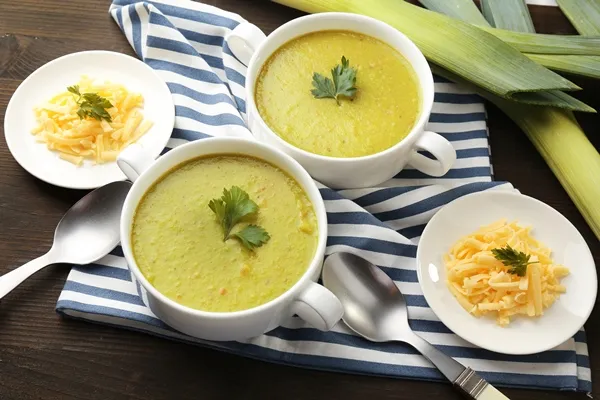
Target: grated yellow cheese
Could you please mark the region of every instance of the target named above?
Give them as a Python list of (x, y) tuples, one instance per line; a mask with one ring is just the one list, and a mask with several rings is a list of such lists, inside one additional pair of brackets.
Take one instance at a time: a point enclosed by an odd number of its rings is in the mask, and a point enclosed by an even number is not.
[(111, 117), (111, 122), (89, 118), (81, 119), (77, 114), (79, 107), (76, 101), (78, 97), (66, 90), (52, 98), (46, 103), (34, 109), (37, 125), (31, 133), (36, 136), (36, 141), (45, 143), (48, 149), (58, 152), (60, 158), (79, 166), (87, 159), (97, 164), (115, 160), (120, 152), (126, 147), (140, 138), (152, 127), (153, 123), (143, 117), (141, 110), (145, 101), (141, 94), (130, 92), (122, 85), (104, 81), (100, 82), (83, 75), (78, 82), (80, 93), (95, 93), (109, 100), (114, 107), (107, 110)]
[[(513, 316), (521, 314), (531, 317), (542, 316), (545, 309), (551, 306), (561, 294), (566, 292), (566, 288), (560, 284), (560, 279), (569, 274), (569, 269), (561, 265), (554, 264), (551, 258), (551, 250), (531, 236), (531, 227), (523, 227), (515, 221), (509, 223), (503, 218), (460, 239), (444, 257), (447, 275), (447, 287), (465, 310), (477, 317), (491, 313), (496, 314), (496, 321), (501, 327), (509, 324)], [(510, 268), (494, 257), (492, 249), (505, 247), (507, 245), (531, 256), (526, 275), (522, 277), (509, 272)]]

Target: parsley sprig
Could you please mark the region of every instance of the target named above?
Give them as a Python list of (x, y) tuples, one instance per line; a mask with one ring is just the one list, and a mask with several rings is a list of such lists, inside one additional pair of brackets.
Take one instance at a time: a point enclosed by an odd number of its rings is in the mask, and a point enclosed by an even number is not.
[(521, 251), (514, 250), (511, 246), (507, 244), (505, 248), (500, 248), (492, 249), (491, 251), (496, 259), (502, 262), (505, 266), (510, 267), (509, 272), (517, 275), (522, 277), (526, 275), (527, 269), (528, 264), (533, 264), (536, 262), (529, 262), (531, 256)]
[(223, 240), (225, 241), (232, 237), (238, 239), (243, 246), (250, 250), (254, 249), (261, 246), (268, 241), (270, 237), (266, 230), (259, 226), (251, 224), (232, 234), (233, 227), (240, 222), (246, 217), (256, 214), (258, 210), (258, 205), (250, 199), (248, 193), (237, 186), (232, 186), (230, 190), (224, 189), (221, 198), (211, 200), (208, 205), (210, 209), (214, 212), (223, 230)]
[(79, 84), (67, 87), (67, 90), (78, 97), (76, 101), (80, 108), (77, 113), (81, 120), (87, 117), (99, 120), (105, 119), (108, 123), (112, 121), (111, 115), (106, 110), (114, 107), (109, 100), (95, 93), (88, 93), (80, 94)]
[(337, 104), (340, 105), (339, 97), (344, 96), (348, 98), (353, 98), (356, 93), (357, 89), (355, 86), (356, 82), (356, 69), (349, 66), (349, 60), (342, 56), (341, 61), (341, 65), (336, 65), (331, 71), (331, 73), (333, 80), (315, 72), (313, 76), (312, 84), (314, 88), (311, 92), (315, 98), (331, 98), (335, 99)]

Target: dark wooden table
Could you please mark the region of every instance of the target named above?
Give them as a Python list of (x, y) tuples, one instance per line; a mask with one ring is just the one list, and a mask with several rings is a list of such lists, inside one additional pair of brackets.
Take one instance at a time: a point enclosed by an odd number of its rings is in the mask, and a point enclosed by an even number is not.
[[(450, 385), (337, 374), (280, 366), (177, 343), (119, 329), (61, 318), (53, 310), (68, 271), (67, 266), (55, 266), (42, 271), (6, 297), (0, 306), (0, 400), (52, 399), (169, 399), (343, 399), (459, 399)], [(85, 50), (102, 49), (134, 54), (123, 36), (107, 13), (109, 2), (100, 0), (0, 0), (0, 127), (9, 98), (20, 82), (41, 65), (64, 54)], [(44, 253), (50, 246), (55, 226), (64, 212), (85, 193), (50, 186), (29, 175), (13, 159), (6, 146), (4, 135), (0, 133), (0, 275)], [(493, 106), (488, 106), (495, 179), (510, 181), (523, 192), (554, 206), (571, 220), (584, 235), (594, 253), (596, 263), (600, 265), (600, 245), (548, 167), (519, 129)], [(268, 33), (283, 23), (302, 14), (296, 11), (260, 0), (211, 0), (210, 3), (240, 14)], [(558, 10), (547, 7), (532, 7), (533, 16), (539, 32), (574, 33), (573, 29)], [(586, 325), (594, 380), (600, 383), (600, 312), (597, 308)], [(585, 399), (583, 394), (506, 389), (505, 393), (512, 399)], [(577, 81), (588, 89), (578, 96), (600, 110), (600, 86), (594, 82)], [(596, 127), (599, 121), (597, 116), (585, 115), (579, 119), (599, 149), (600, 139)], [(600, 386), (596, 385), (595, 396), (600, 395)]]

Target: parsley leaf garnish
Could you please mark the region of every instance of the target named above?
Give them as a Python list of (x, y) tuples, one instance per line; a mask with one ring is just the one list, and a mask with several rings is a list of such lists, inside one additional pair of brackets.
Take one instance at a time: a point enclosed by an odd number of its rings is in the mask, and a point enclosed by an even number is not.
[(252, 250), (257, 247), (260, 247), (270, 239), (270, 235), (262, 227), (255, 225), (248, 225), (240, 231), (231, 236), (235, 237), (240, 240), (243, 245), (248, 249)]
[(232, 228), (245, 217), (253, 215), (258, 211), (258, 205), (250, 199), (248, 194), (237, 186), (232, 186), (230, 190), (224, 189), (222, 197), (218, 199), (213, 199), (209, 202), (208, 206), (215, 214), (223, 230), (223, 240), (225, 241), (232, 237), (237, 238), (247, 249), (252, 250), (257, 247), (260, 247), (270, 239), (269, 235), (262, 227), (255, 225), (249, 225), (235, 233), (231, 234)]
[(509, 244), (504, 248), (500, 248), (492, 249), (491, 251), (496, 259), (502, 262), (505, 266), (510, 267), (509, 272), (517, 275), (522, 277), (526, 275), (528, 265), (536, 262), (529, 262), (530, 258), (530, 255), (513, 249)]
[(335, 99), (337, 104), (340, 105), (339, 96), (343, 96), (349, 98), (353, 98), (356, 93), (357, 89), (355, 86), (356, 82), (356, 69), (349, 66), (349, 60), (342, 56), (341, 61), (341, 65), (336, 65), (331, 71), (331, 73), (333, 80), (318, 73), (314, 73), (312, 84), (314, 88), (311, 92), (315, 98), (331, 98)]
[(106, 110), (113, 107), (113, 106), (109, 100), (100, 96), (96, 93), (87, 93), (81, 94), (80, 92), (79, 85), (76, 85), (67, 87), (67, 90), (77, 96), (78, 96), (77, 103), (80, 107), (76, 114), (82, 119), (87, 117), (99, 120), (103, 119), (109, 122), (113, 121), (110, 115)]

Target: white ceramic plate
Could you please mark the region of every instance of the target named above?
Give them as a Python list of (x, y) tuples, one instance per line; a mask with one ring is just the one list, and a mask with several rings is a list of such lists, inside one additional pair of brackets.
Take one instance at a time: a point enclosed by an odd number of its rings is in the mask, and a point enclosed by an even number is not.
[[(557, 347), (573, 336), (583, 325), (588, 318), (595, 303), (597, 291), (597, 277), (593, 257), (583, 237), (567, 219), (551, 207), (535, 199), (514, 192), (500, 191), (487, 191), (468, 195), (451, 202), (438, 211), (427, 225), (421, 237), (417, 252), (417, 266), (418, 278), (427, 302), (438, 317), (448, 328), (464, 339), (482, 348), (504, 354), (533, 354)], [(572, 273), (561, 280), (567, 290), (540, 318), (529, 318), (525, 316), (515, 316), (507, 327), (498, 327), (493, 316), (476, 318), (464, 310), (447, 288), (445, 269), (442, 257), (459, 238), (501, 218), (508, 218), (533, 227), (532, 235), (551, 249), (553, 260), (568, 267)]]
[(129, 90), (141, 93), (145, 102), (143, 113), (145, 117), (153, 121), (154, 125), (138, 142), (154, 157), (158, 156), (166, 144), (172, 132), (175, 114), (172, 96), (165, 82), (148, 66), (138, 59), (120, 53), (105, 51), (85, 51), (64, 56), (47, 63), (34, 72), (17, 88), (8, 105), (5, 116), (5, 136), (9, 149), (18, 163), (31, 174), (44, 181), (57, 186), (76, 189), (90, 189), (99, 187), (111, 182), (127, 179), (115, 162), (95, 165), (88, 161), (79, 167), (59, 158), (58, 153), (48, 150), (45, 144), (35, 142), (35, 136), (30, 133), (36, 124), (33, 108), (45, 102), (71, 85), (76, 84), (84, 74), (96, 79), (113, 81), (125, 85)]

